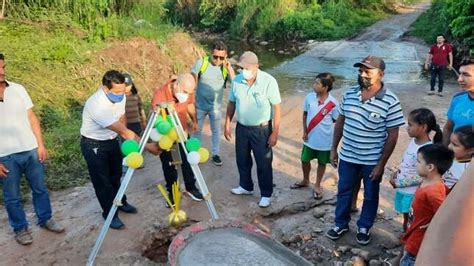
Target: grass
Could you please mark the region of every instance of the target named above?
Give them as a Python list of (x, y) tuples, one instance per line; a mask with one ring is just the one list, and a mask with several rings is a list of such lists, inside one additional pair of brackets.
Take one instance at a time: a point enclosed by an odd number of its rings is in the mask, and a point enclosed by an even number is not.
[[(115, 39), (126, 39), (130, 37), (139, 36), (156, 40), (158, 45), (164, 44), (170, 33), (179, 31), (179, 28), (163, 20), (165, 10), (161, 1), (149, 0), (99, 0), (95, 1), (83, 0), (7, 0), (6, 18), (0, 21), (0, 52), (5, 54), (7, 67), (6, 72), (7, 79), (24, 85), (32, 98), (35, 112), (40, 118), (46, 145), (48, 149), (50, 157), (46, 164), (46, 184), (50, 190), (59, 190), (82, 185), (88, 182), (88, 172), (79, 147), (81, 119), (83, 104), (92, 91), (96, 90), (102, 76), (101, 66), (96, 66), (92, 55), (106, 47), (108, 42)], [(29, 189), (25, 181), (22, 185), (23, 197), (27, 198)]]

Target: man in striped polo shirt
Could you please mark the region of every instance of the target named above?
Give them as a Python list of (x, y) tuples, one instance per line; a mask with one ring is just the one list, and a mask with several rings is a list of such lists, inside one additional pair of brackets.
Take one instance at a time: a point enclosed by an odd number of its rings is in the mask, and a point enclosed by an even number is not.
[[(344, 94), (338, 110), (340, 114), (336, 122), (331, 153), (331, 163), (338, 168), (339, 176), (337, 202), (335, 213), (335, 227), (327, 232), (326, 236), (334, 240), (339, 238), (349, 230), (351, 203), (352, 196), (357, 183), (362, 178), (364, 186), (364, 200), (360, 217), (357, 223), (358, 228), (356, 238), (358, 243), (365, 245), (370, 242), (370, 229), (373, 225), (377, 213), (379, 198), (379, 189), (385, 166), (395, 147), (399, 132), (399, 127), (405, 123), (400, 103), (396, 95), (384, 86), (382, 79), (384, 75), (385, 63), (381, 58), (369, 55), (359, 63), (355, 63), (354, 67), (359, 67), (358, 86), (350, 89)], [(338, 161), (337, 147), (342, 138), (342, 143)]]

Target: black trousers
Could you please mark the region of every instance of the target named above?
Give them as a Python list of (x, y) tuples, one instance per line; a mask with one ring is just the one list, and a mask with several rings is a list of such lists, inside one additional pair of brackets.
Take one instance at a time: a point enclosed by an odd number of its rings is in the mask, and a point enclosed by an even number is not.
[(443, 90), (444, 83), (444, 79), (446, 68), (446, 66), (440, 65), (431, 65), (430, 69), (431, 77), (430, 83), (431, 87), (431, 91), (433, 91), (435, 90), (436, 78), (438, 78), (438, 92), (442, 92)]
[[(87, 165), (90, 177), (98, 200), (102, 208), (103, 212), (102, 214), (104, 218), (107, 216), (111, 208), (115, 197), (121, 185), (122, 167), (122, 156), (119, 144), (118, 138), (111, 140), (99, 141), (83, 137), (81, 137), (81, 150)], [(122, 199), (122, 204), (126, 204), (126, 196), (124, 195)]]
[[(177, 170), (175, 166), (170, 164), (173, 160), (171, 151), (163, 151), (160, 155), (160, 159), (162, 164), (162, 168), (166, 183), (166, 188), (171, 195), (172, 188), (172, 184), (178, 180), (178, 174)], [(190, 191), (196, 188), (195, 183), (195, 178), (190, 165), (188, 161), (185, 153), (180, 144), (179, 148), (182, 161), (181, 167), (186, 190)]]
[(273, 190), (273, 181), (272, 158), (273, 160), (272, 148), (268, 146), (267, 142), (272, 132), (272, 127), (271, 122), (264, 126), (244, 126), (238, 123), (236, 127), (236, 145), (235, 143), (236, 158), (240, 179), (239, 185), (243, 188), (249, 191), (253, 191), (253, 186), (254, 186), (251, 175), (252, 167), (253, 164), (251, 156), (251, 151), (253, 154), (256, 162), (258, 183), (262, 198), (263, 197), (271, 197)]

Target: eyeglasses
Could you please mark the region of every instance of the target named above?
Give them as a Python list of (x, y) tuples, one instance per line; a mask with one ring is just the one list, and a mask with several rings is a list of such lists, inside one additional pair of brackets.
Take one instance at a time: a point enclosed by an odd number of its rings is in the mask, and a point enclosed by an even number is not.
[(227, 58), (226, 57), (213, 55), (214, 60), (218, 60), (218, 59), (222, 61), (223, 61)]

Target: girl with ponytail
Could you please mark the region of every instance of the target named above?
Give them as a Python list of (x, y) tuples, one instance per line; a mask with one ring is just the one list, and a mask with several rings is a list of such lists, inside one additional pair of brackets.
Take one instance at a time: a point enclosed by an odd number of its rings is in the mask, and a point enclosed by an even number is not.
[[(410, 112), (408, 119), (407, 131), (411, 139), (405, 152), (401, 163), (400, 163), (398, 171), (395, 172), (390, 180), (390, 183), (396, 190), (394, 202), (395, 210), (404, 215), (403, 229), (406, 231), (408, 224), (408, 216), (415, 193), (422, 180), (418, 175), (416, 170), (417, 158), (417, 153), (419, 148), (425, 145), (435, 143), (441, 143), (443, 138), (440, 126), (437, 124), (435, 115), (429, 109), (423, 108), (419, 108)], [(432, 141), (431, 142), (430, 134), (433, 130), (435, 133)]]

